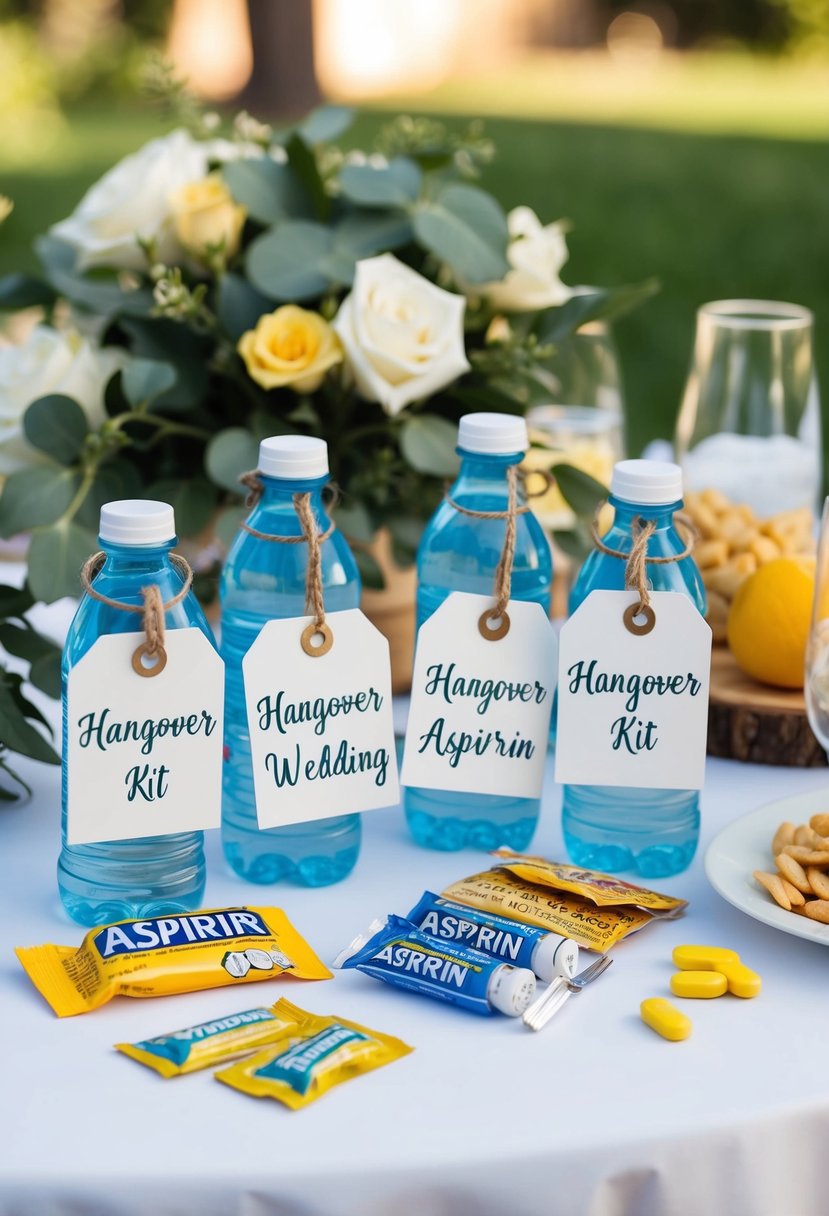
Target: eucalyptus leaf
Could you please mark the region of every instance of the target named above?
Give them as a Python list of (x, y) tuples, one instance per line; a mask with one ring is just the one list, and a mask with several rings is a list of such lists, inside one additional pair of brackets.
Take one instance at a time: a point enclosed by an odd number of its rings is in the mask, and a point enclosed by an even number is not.
[(453, 476), (458, 472), (459, 460), (455, 450), (457, 439), (457, 427), (442, 417), (429, 414), (420, 414), (409, 417), (401, 429), (400, 444), (404, 458), (417, 471), (436, 476)]
[(122, 371), (122, 389), (129, 403), (135, 408), (148, 405), (173, 387), (177, 380), (176, 368), (168, 362), (142, 358), (133, 358)]
[(227, 272), (221, 279), (218, 288), (218, 304), (217, 308), (219, 319), (226, 333), (235, 343), (246, 332), (255, 328), (261, 316), (272, 311), (272, 303), (241, 276)]
[(169, 503), (174, 508), (177, 532), (184, 537), (194, 537), (207, 526), (217, 505), (217, 493), (215, 488), (205, 477), (195, 476), (185, 480), (177, 479), (166, 479), (154, 483), (147, 489), (147, 496)]
[(270, 225), (287, 218), (304, 218), (310, 216), (312, 208), (310, 199), (289, 165), (276, 162), (268, 157), (243, 159), (223, 164), (222, 173), (235, 200), (245, 206), (251, 218), (262, 224)]
[(492, 197), (476, 187), (454, 184), (446, 187), (433, 199), (419, 203), (413, 213), (414, 232), (419, 241), (432, 253), (450, 266), (457, 275), (472, 284), (502, 279), (509, 269), (506, 254), (508, 235), (506, 218), (500, 206)]
[(123, 291), (116, 278), (106, 279), (85, 277), (75, 270), (76, 252), (72, 246), (56, 237), (45, 235), (36, 238), (35, 249), (43, 265), (48, 280), (58, 293), (74, 303), (94, 312), (110, 317), (120, 314), (146, 316), (154, 306), (152, 291), (142, 288), (132, 291)]
[(330, 104), (318, 107), (311, 111), (296, 128), (298, 133), (307, 144), (312, 145), (334, 141), (352, 125), (355, 113), (351, 107)]
[(43, 736), (26, 718), (8, 684), (4, 681), (0, 681), (0, 731), (4, 745), (11, 750), (35, 760), (53, 764), (60, 764), (60, 759), (52, 746)]
[(239, 427), (225, 429), (212, 438), (207, 448), (205, 459), (207, 473), (215, 484), (240, 496), (244, 491), (239, 482), (240, 475), (257, 467), (259, 444), (255, 436), (246, 429)]
[(607, 497), (608, 491), (607, 487), (579, 468), (566, 463), (557, 463), (554, 467), (553, 472), (557, 486), (562, 496), (578, 517), (592, 518), (597, 506)]
[(131, 318), (120, 320), (119, 325), (129, 335), (132, 357), (166, 363), (174, 367), (176, 374), (175, 384), (153, 400), (153, 411), (188, 410), (200, 405), (207, 393), (209, 384), (209, 357), (213, 347), (212, 340), (195, 333), (186, 326), (167, 318)]
[(412, 516), (391, 516), (387, 522), (392, 539), (392, 548), (394, 560), (398, 565), (406, 567), (411, 565), (415, 560), (423, 529), (423, 522)]
[(61, 464), (70, 465), (77, 460), (89, 430), (87, 418), (81, 406), (71, 397), (61, 394), (51, 394), (33, 401), (26, 410), (23, 419), (23, 427), (26, 438), (32, 445), (50, 456)]
[(330, 214), (331, 202), (320, 174), (315, 155), (308, 143), (300, 135), (295, 134), (289, 138), (285, 147), (290, 167), (310, 198), (315, 216), (320, 220), (326, 220)]
[(319, 262), (319, 270), (331, 281), (349, 286), (352, 282), (357, 261), (407, 244), (414, 237), (410, 219), (402, 212), (376, 210), (367, 212), (352, 212), (337, 224), (333, 230), (334, 242), (331, 251)]
[(470, 385), (456, 383), (446, 390), (446, 396), (457, 402), (463, 407), (464, 411), (491, 411), (521, 415), (525, 414), (525, 406), (513, 397), (489, 383), (478, 383)]
[(660, 285), (658, 279), (652, 278), (639, 284), (607, 289), (581, 289), (563, 305), (545, 310), (537, 316), (536, 331), (542, 342), (559, 342), (567, 338), (583, 325), (596, 320), (612, 321), (635, 308), (659, 291)]
[(320, 224), (303, 221), (287, 221), (252, 241), (246, 255), (246, 266), (248, 277), (256, 288), (272, 299), (280, 301), (302, 301), (319, 295), (328, 288), (329, 279), (319, 266), (332, 249), (334, 239), (332, 231)]
[(29, 674), (29, 682), (46, 695), (57, 700), (61, 695), (62, 682), (61, 677), (61, 650), (56, 646), (53, 652), (44, 653), (32, 662)]
[(45, 727), (50, 737), (54, 737), (54, 731), (51, 725), (39, 708), (29, 701), (23, 691), (24, 678), (19, 673), (5, 672), (4, 677), (5, 683), (11, 688), (13, 699), (26, 718), (37, 722)]
[(416, 201), (420, 192), (422, 176), (419, 166), (413, 161), (405, 157), (397, 157), (384, 167), (376, 167), (369, 164), (346, 164), (341, 171), (339, 180), (341, 192), (346, 198), (363, 206), (384, 208), (391, 207), (406, 208)]
[(12, 474), (6, 479), (0, 498), (0, 536), (9, 537), (30, 529), (52, 524), (64, 514), (72, 502), (80, 481), (79, 475), (72, 470), (47, 465), (21, 470)]
[(576, 526), (570, 529), (556, 529), (553, 534), (555, 544), (568, 556), (580, 562), (586, 557), (593, 547), (589, 533), (584, 525), (577, 522)]
[(5, 619), (12, 617), (19, 617), (35, 604), (27, 583), (22, 588), (6, 585), (0, 585), (0, 618)]
[(25, 660), (30, 663), (46, 655), (59, 653), (59, 648), (50, 640), (37, 633), (31, 626), (14, 624), (8, 621), (0, 621), (0, 644), (9, 654)]
[(62, 520), (49, 529), (39, 530), (33, 534), (28, 556), (29, 583), (36, 600), (50, 603), (64, 596), (78, 596), (80, 592), (79, 572), (87, 557), (97, 549), (97, 539), (94, 532), (75, 523)]
[(363, 588), (371, 590), (383, 590), (386, 584), (382, 569), (371, 553), (361, 547), (354, 547), (353, 553), (360, 575)]
[(335, 511), (336, 525), (350, 541), (365, 544), (370, 543), (373, 538), (375, 530), (369, 512), (361, 502), (356, 501), (349, 506), (338, 505)]
[(56, 293), (53, 287), (41, 278), (21, 273), (13, 273), (0, 278), (0, 310), (14, 310), (32, 307), (50, 307), (56, 299)]

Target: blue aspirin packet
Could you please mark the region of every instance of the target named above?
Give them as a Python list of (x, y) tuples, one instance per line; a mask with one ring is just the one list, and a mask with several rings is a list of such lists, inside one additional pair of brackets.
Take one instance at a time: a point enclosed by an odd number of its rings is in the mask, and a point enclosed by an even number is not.
[(572, 977), (577, 971), (579, 955), (578, 944), (568, 938), (485, 911), (463, 906), (426, 890), (407, 918), (423, 932), (442, 941), (447, 940), (484, 953), (497, 960), (530, 969), (545, 983), (551, 983), (557, 976)]
[(433, 937), (417, 928), (410, 920), (391, 915), (385, 923), (376, 922), (339, 955), (334, 964), (334, 968), (352, 968), (397, 987), (441, 1000), (482, 1015), (498, 1012), (515, 1017), (519, 1017), (532, 1001), (536, 987), (536, 977), (530, 969), (514, 966), (453, 941)]

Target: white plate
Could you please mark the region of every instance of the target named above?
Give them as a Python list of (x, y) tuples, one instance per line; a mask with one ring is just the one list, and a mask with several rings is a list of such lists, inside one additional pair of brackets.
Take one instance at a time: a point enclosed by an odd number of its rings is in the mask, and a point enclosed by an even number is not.
[(743, 816), (725, 827), (709, 845), (705, 858), (705, 873), (716, 891), (736, 908), (757, 920), (788, 933), (829, 946), (829, 926), (781, 909), (753, 877), (753, 870), (774, 871), (770, 848), (772, 838), (780, 822), (807, 823), (813, 814), (829, 811), (829, 789), (774, 801)]

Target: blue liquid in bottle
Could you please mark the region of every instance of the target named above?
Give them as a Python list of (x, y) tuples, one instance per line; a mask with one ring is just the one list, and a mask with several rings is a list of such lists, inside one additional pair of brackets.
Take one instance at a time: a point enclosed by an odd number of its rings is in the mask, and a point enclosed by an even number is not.
[[(697, 848), (700, 820), (698, 791), (565, 785), (563, 791), (562, 834), (570, 857), (577, 865), (614, 873), (633, 870), (644, 878), (657, 878), (677, 874), (688, 867)], [(647, 542), (647, 556), (660, 557), (683, 552), (687, 544), (674, 525), (674, 513), (681, 509), (682, 480), (680, 467), (666, 462), (631, 460), (616, 465), (609, 500), (615, 511), (614, 524), (602, 540), (610, 548), (629, 553), (633, 543), (632, 530), (634, 518), (654, 521), (656, 530)], [(586, 559), (568, 601), (571, 615), (593, 590), (624, 590), (626, 562), (595, 549)], [(653, 590), (679, 592), (688, 596), (703, 614), (707, 606), (701, 576), (691, 556), (678, 561), (646, 567)]]
[[(422, 846), (448, 852), (467, 848), (492, 849), (504, 844), (519, 851), (527, 846), (536, 828), (540, 807), (540, 799), (443, 791), (408, 786), (404, 796), (405, 815), (413, 838)], [(496, 569), (504, 543), (506, 520), (486, 520), (462, 514), (444, 501), (426, 527), (418, 551), (417, 627), (421, 626), (454, 590), (492, 596)], [(460, 505), (475, 511), (505, 511), (508, 503), (507, 470), (521, 462), (528, 443), (525, 420), (513, 416), (490, 413), (465, 415), (461, 420), (459, 434), (460, 473), (448, 496)], [(538, 603), (549, 613), (552, 573), (550, 545), (537, 518), (529, 512), (516, 516), (517, 535), (512, 575), (511, 599)]]
[[(140, 616), (109, 606), (84, 593), (68, 632), (62, 659), (63, 704), (62, 847), (58, 863), (58, 884), (61, 900), (68, 914), (83, 926), (188, 911), (201, 906), (205, 884), (203, 835), (201, 831), (82, 845), (67, 845), (67, 782), (68, 726), (66, 691), (69, 672), (102, 635), (140, 631)], [(119, 602), (140, 606), (143, 602), (141, 588), (156, 583), (166, 604), (182, 590), (183, 578), (169, 558), (176, 541), (173, 508), (161, 502), (125, 500), (102, 506), (100, 544), (106, 556), (93, 590)], [(193, 592), (165, 613), (166, 631), (193, 626), (201, 630), (215, 648), (214, 637)]]
[[(221, 577), (222, 604), (221, 653), (226, 663), (225, 742), (223, 789), (222, 839), (225, 856), (233, 871), (248, 881), (263, 884), (287, 881), (315, 888), (340, 881), (354, 868), (359, 852), (361, 833), (360, 814), (350, 814), (279, 828), (258, 829), (249, 738), (243, 686), (242, 659), (269, 620), (306, 615), (305, 587), (308, 543), (285, 544), (264, 540), (241, 530), (233, 542)], [(327, 448), (324, 441), (302, 436), (283, 436), (264, 440), (260, 448), (259, 467), (263, 493), (247, 518), (248, 526), (267, 535), (302, 536), (302, 530), (293, 502), (294, 494), (307, 493), (321, 534), (331, 526), (321, 499), (328, 477)], [(361, 584), (354, 558), (344, 537), (336, 530), (321, 546), (321, 573), (326, 613), (359, 607)]]

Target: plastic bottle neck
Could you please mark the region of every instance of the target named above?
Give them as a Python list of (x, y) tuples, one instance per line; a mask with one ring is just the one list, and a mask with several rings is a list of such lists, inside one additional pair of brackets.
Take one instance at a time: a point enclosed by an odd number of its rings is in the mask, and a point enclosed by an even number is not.
[(609, 495), (609, 501), (615, 511), (613, 528), (631, 531), (635, 519), (652, 521), (656, 526), (657, 530), (672, 527), (674, 513), (682, 508), (683, 504), (682, 499), (668, 504), (635, 504)]
[(524, 452), (517, 452), (503, 455), (475, 454), (458, 447), (457, 451), (461, 459), (460, 471), (452, 489), (453, 497), (464, 491), (473, 492), (492, 491), (506, 493), (507, 485), (507, 470), (519, 464), (523, 460)]
[(284, 510), (291, 514), (295, 513), (293, 498), (295, 494), (309, 493), (312, 508), (320, 516), (325, 515), (322, 493), (329, 480), (328, 476), (310, 479), (290, 479), (276, 478), (260, 475), (263, 490), (257, 506), (272, 510)]
[(106, 558), (103, 569), (104, 574), (129, 574), (142, 575), (171, 566), (169, 555), (177, 543), (177, 537), (161, 544), (143, 545), (123, 545), (98, 539)]

